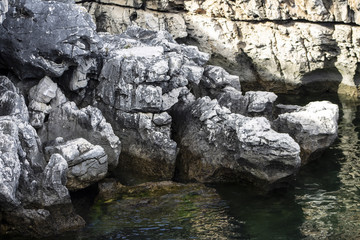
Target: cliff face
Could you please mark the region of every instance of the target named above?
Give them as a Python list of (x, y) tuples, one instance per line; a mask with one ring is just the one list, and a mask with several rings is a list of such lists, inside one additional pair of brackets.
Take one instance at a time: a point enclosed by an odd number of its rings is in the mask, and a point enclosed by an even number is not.
[(153, 1), (101, 0), (97, 2), (81, 2), (95, 18), (98, 30), (114, 33), (121, 33), (130, 25), (136, 25), (153, 30), (168, 30), (178, 41), (199, 46), (200, 50), (213, 54), (210, 63), (221, 65), (234, 74), (239, 76), (244, 89), (263, 89), (278, 92), (296, 92), (300, 90), (320, 92), (327, 91), (336, 91), (357, 97), (358, 93), (357, 89), (360, 79), (360, 68), (358, 63), (360, 39), (360, 4), (353, 0), (346, 1), (338, 0), (286, 0), (282, 1), (268, 0), (237, 0), (233, 1), (213, 0), (183, 1), (179, 0)]

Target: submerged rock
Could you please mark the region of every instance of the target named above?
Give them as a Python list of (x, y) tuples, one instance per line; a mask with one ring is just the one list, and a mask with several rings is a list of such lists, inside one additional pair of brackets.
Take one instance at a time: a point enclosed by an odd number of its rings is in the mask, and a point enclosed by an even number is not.
[(301, 151), (302, 165), (313, 159), (319, 157), (321, 153), (333, 143), (337, 137), (337, 131), (338, 127), (337, 123), (339, 116), (339, 111), (338, 106), (327, 101), (322, 101), (318, 102), (312, 102), (307, 105), (289, 113), (280, 114), (273, 124), (279, 132), (289, 133), (301, 147)]
[(60, 162), (65, 160), (67, 167), (67, 178), (66, 187), (70, 190), (79, 190), (87, 187), (99, 181), (105, 177), (108, 171), (108, 158), (104, 150), (101, 146), (97, 145), (95, 146), (90, 143), (84, 139), (78, 138), (67, 142), (50, 147), (50, 146), (46, 148), (47, 154), (51, 156), (49, 165), (52, 160), (56, 159)]
[(287, 134), (276, 133), (272, 128), (269, 121), (263, 117), (253, 118), (246, 117), (239, 114), (231, 113), (229, 109), (220, 106), (216, 100), (212, 100), (207, 97), (196, 100), (196, 101), (183, 109), (183, 117), (178, 116), (181, 120), (176, 129), (180, 143), (180, 151), (179, 162), (177, 166), (178, 174), (178, 178), (185, 181), (214, 182), (235, 182), (241, 180), (247, 180), (257, 182), (272, 183), (296, 173), (300, 166), (300, 146)]

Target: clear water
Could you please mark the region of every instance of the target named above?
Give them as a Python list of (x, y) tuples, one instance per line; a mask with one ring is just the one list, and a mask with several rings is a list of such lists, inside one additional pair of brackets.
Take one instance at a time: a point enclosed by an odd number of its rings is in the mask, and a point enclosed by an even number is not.
[[(60, 236), (54, 239), (256, 239), (260, 240), (287, 239), (295, 240), (300, 239), (360, 239), (360, 116), (360, 106), (358, 102), (348, 101), (340, 101), (336, 98), (330, 97), (332, 101), (338, 103), (341, 109), (339, 128), (339, 138), (334, 145), (325, 152), (321, 158), (304, 167), (297, 176), (293, 186), (286, 190), (281, 190), (265, 193), (250, 187), (226, 184), (213, 186), (212, 190), (193, 187), (185, 188), (179, 191), (166, 193), (155, 196), (127, 196), (107, 202), (96, 202), (85, 215), (88, 225), (81, 231)], [(305, 103), (314, 99), (307, 99), (282, 96), (282, 103), (296, 104)]]

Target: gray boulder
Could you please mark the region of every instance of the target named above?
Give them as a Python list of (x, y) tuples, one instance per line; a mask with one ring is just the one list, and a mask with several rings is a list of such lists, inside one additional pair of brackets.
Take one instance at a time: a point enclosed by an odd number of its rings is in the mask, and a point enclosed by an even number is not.
[(302, 165), (313, 159), (319, 157), (322, 152), (332, 144), (337, 137), (337, 131), (338, 127), (337, 123), (339, 115), (339, 111), (338, 106), (327, 101), (320, 101), (316, 102), (312, 102), (304, 107), (302, 107), (295, 111), (288, 113), (280, 114), (273, 124), (279, 132), (289, 133), (301, 147), (301, 151)]
[(78, 138), (84, 138), (91, 142), (92, 144), (101, 146), (105, 151), (108, 158), (109, 168), (115, 168), (118, 163), (119, 156), (121, 149), (121, 143), (118, 137), (115, 135), (111, 126), (104, 118), (100, 110), (94, 107), (90, 106), (80, 109), (79, 110), (74, 102), (67, 102), (54, 108), (53, 107), (49, 115), (48, 120), (39, 131), (39, 136), (45, 144), (49, 144), (57, 138), (61, 137), (66, 141)]
[[(41, 78), (46, 75), (50, 77), (63, 77), (64, 84), (75, 90), (86, 85), (83, 78), (70, 78), (68, 74), (63, 73), (70, 73), (71, 76), (83, 76), (84, 69), (96, 68), (94, 61), (94, 56), (98, 51), (99, 39), (95, 30), (96, 27), (91, 18), (83, 8), (70, 3), (55, 1), (27, 0), (21, 0), (19, 1), (9, 1), (9, 10), (5, 19), (0, 26), (0, 50), (1, 54), (0, 63), (0, 68), (12, 69), (20, 79)], [(78, 80), (82, 82), (77, 84)]]
[(0, 24), (4, 21), (6, 12), (8, 11), (8, 0), (1, 0), (0, 3)]
[[(49, 165), (54, 161), (61, 162), (66, 161), (57, 169), (60, 169), (60, 173), (56, 173), (57, 180), (50, 181), (54, 184), (61, 180), (62, 185), (66, 183), (66, 187), (70, 190), (79, 190), (87, 187), (99, 181), (105, 177), (108, 171), (108, 165), (107, 156), (103, 148), (97, 145), (95, 146), (84, 139), (78, 138), (55, 146), (46, 148), (48, 155), (51, 155)], [(67, 170), (67, 183), (66, 179), (65, 170)]]
[(263, 183), (270, 184), (278, 181), (295, 173), (300, 168), (300, 146), (287, 134), (277, 133), (272, 129), (269, 121), (263, 117), (250, 118), (237, 114), (231, 113), (229, 109), (220, 106), (216, 100), (212, 100), (208, 97), (204, 97), (199, 99), (178, 111), (180, 122), (176, 127), (177, 137), (180, 142), (180, 151), (179, 162), (177, 166), (178, 174), (178, 178), (185, 181), (214, 182), (233, 182), (241, 180), (248, 180), (257, 183)]
[(25, 103), (24, 97), (21, 95), (19, 91), (14, 85), (7, 77), (1, 76), (0, 77), (0, 116), (15, 116), (20, 119), (27, 121), (29, 120), (29, 115), (27, 107)]

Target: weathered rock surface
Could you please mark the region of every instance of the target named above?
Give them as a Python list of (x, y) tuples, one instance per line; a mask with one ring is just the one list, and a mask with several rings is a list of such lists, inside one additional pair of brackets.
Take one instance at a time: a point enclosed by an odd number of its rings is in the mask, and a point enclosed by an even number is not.
[[(107, 156), (104, 150), (101, 146), (97, 145), (95, 146), (90, 143), (84, 139), (80, 138), (72, 140), (50, 147), (50, 146), (46, 148), (47, 154), (51, 156), (50, 158), (50, 162), (55, 159), (60, 162), (65, 160), (66, 167), (68, 167), (67, 174), (67, 178), (66, 187), (70, 190), (79, 190), (87, 187), (99, 181), (105, 177), (108, 171), (108, 161)], [(66, 179), (66, 175), (62, 177)]]
[(8, 11), (8, 0), (1, 0), (0, 3), (0, 24), (4, 21), (6, 12)]
[(0, 69), (4, 68), (11, 69), (22, 79), (33, 78), (41, 78), (46, 75), (52, 77), (61, 77), (66, 71), (71, 73), (77, 78), (66, 78), (65, 74), (63, 80), (73, 91), (87, 85), (87, 79), (83, 75), (85, 69), (89, 70), (96, 65), (94, 57), (98, 49), (97, 43), (100, 42), (95, 30), (95, 25), (89, 16), (82, 7), (76, 6), (72, 3), (44, 1), (38, 0), (24, 0), (22, 1), (9, 1), (9, 10), (5, 19), (0, 26)]
[(115, 132), (120, 138), (123, 145), (122, 154), (120, 158), (119, 169), (128, 173), (131, 172), (152, 179), (171, 179), (174, 171), (177, 152), (177, 143), (171, 139), (171, 117), (165, 112), (178, 102), (178, 98), (189, 93), (188, 84), (198, 84), (204, 72), (202, 65), (208, 60), (208, 55), (198, 51), (196, 47), (186, 46), (177, 44), (168, 33), (149, 31), (134, 27), (129, 29), (118, 38), (107, 35), (103, 36), (108, 57), (105, 61), (100, 76), (100, 82), (96, 89), (95, 96), (95, 106), (99, 107), (113, 127)]
[(14, 85), (7, 77), (1, 76), (0, 77), (0, 116), (14, 116), (25, 121), (29, 121), (29, 115), (27, 107), (25, 103), (24, 97), (21, 95)]
[(332, 144), (337, 137), (337, 130), (338, 128), (337, 123), (339, 115), (339, 111), (338, 106), (327, 101), (323, 101), (319, 102), (312, 102), (304, 107), (302, 107), (295, 111), (288, 113), (280, 114), (274, 124), (279, 132), (289, 133), (301, 147), (301, 153), (302, 163), (304, 164), (313, 159), (319, 157), (322, 152)]
[(68, 190), (65, 186), (66, 178), (64, 178), (67, 167), (67, 163), (58, 159), (50, 159), (50, 163), (46, 164), (41, 149), (41, 145), (35, 130), (29, 124), (14, 117), (2, 116), (0, 119), (0, 135), (1, 139), (0, 154), (1, 178), (0, 211), (3, 213), (1, 225), (1, 234), (6, 232), (38, 236), (43, 236), (78, 228), (84, 225), (83, 219), (74, 213), (71, 203), (70, 196)]
[[(328, 1), (308, 1), (298, 0), (289, 2), (285, 1), (281, 2), (273, 0), (264, 2), (251, 0), (243, 1), (231, 1), (208, 0), (204, 1), (149, 1), (141, 3), (110, 1), (112, 5), (108, 5), (109, 1), (87, 2), (83, 4), (94, 17), (99, 30), (115, 33), (122, 33), (128, 26), (136, 25), (153, 30), (167, 30), (176, 38), (187, 43), (199, 46), (200, 50), (213, 54), (211, 63), (225, 67), (234, 74), (238, 75), (245, 89), (256, 89), (280, 92), (291, 92), (303, 90), (312, 92), (337, 91), (350, 95), (358, 95), (357, 89), (359, 76), (358, 60), (360, 55), (358, 48), (360, 37), (360, 6), (354, 1), (340, 1), (336, 0)], [(176, 12), (176, 17), (168, 17)]]
[(188, 181), (211, 182), (237, 181), (246, 179), (252, 181), (262, 181), (266, 183), (273, 183), (280, 179), (284, 178), (295, 173), (300, 166), (300, 146), (287, 134), (277, 133), (272, 129), (268, 120), (262, 117), (256, 118), (245, 117), (239, 114), (232, 114), (229, 109), (220, 106), (216, 100), (211, 100), (208, 96), (197, 100), (186, 107), (182, 118), (178, 116), (181, 120), (177, 127), (178, 136), (180, 143), (180, 160), (177, 166), (179, 179)]
[(60, 136), (66, 141), (78, 138), (83, 138), (95, 145), (101, 146), (105, 151), (108, 158), (109, 167), (114, 168), (117, 166), (121, 149), (121, 143), (118, 137), (115, 135), (111, 126), (106, 120), (99, 109), (91, 106), (85, 107), (87, 108), (78, 109), (75, 103), (69, 101), (52, 109), (49, 115), (48, 120), (39, 131), (39, 135), (44, 143), (50, 143)]

